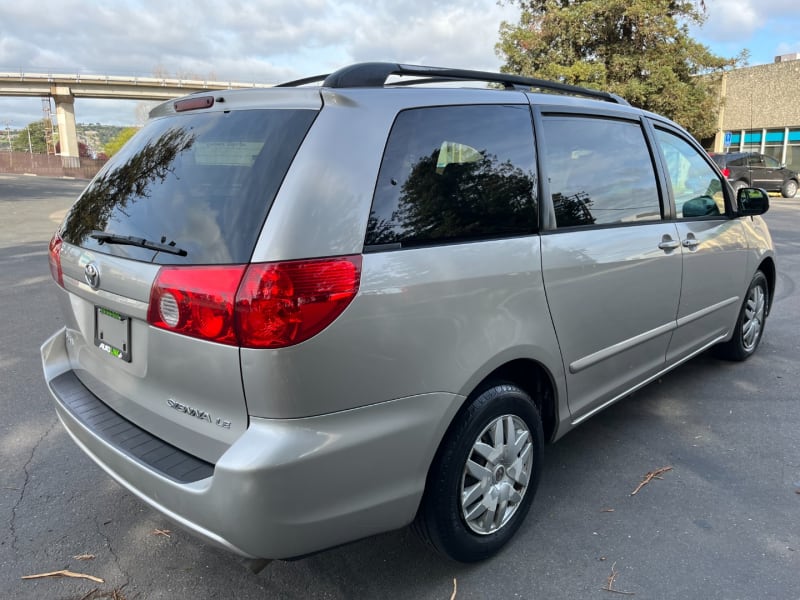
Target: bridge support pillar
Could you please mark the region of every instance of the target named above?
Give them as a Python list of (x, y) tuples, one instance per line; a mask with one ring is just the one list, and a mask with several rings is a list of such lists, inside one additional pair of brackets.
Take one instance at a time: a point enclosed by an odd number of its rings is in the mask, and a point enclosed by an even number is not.
[(78, 168), (80, 164), (79, 147), (78, 143), (74, 107), (74, 98), (69, 87), (53, 86), (50, 90), (55, 102), (60, 149), (62, 160), (62, 165), (67, 168)]

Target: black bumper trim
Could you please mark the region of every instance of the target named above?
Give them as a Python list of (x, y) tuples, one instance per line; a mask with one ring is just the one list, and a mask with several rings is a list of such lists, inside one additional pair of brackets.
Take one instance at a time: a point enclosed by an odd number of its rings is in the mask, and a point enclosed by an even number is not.
[(71, 370), (53, 379), (50, 383), (50, 387), (70, 413), (97, 436), (142, 464), (179, 483), (190, 483), (213, 476), (214, 465), (189, 454), (154, 436), (127, 420), (105, 404), (85, 387)]

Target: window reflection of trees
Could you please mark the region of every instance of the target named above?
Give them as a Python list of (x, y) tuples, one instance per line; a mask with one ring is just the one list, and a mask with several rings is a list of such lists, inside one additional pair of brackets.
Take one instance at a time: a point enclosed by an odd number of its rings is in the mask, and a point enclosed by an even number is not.
[(560, 193), (553, 194), (553, 205), (557, 223), (559, 227), (565, 227), (594, 224), (596, 219), (592, 214), (590, 208), (594, 202), (590, 198), (588, 193), (584, 192), (580, 192), (566, 196)]
[(437, 173), (438, 149), (430, 155), (420, 158), (411, 168), (409, 176), (402, 185), (396, 208), (387, 219), (372, 210), (368, 224), (367, 241), (371, 244), (428, 242), (452, 239), (516, 235), (533, 231), (535, 227), (535, 203), (534, 192), (535, 180), (532, 174), (514, 166), (510, 161), (500, 162), (496, 157), (482, 150), (477, 161), (449, 164)]
[(173, 163), (180, 154), (192, 147), (196, 137), (183, 128), (176, 127), (163, 134), (156, 140), (150, 141), (121, 164), (113, 166), (99, 174), (71, 208), (65, 220), (63, 231), (66, 240), (75, 244), (82, 244), (93, 230), (104, 231), (111, 215), (116, 211), (123, 211), (129, 203), (150, 195), (149, 187), (154, 183), (163, 182), (173, 170)]

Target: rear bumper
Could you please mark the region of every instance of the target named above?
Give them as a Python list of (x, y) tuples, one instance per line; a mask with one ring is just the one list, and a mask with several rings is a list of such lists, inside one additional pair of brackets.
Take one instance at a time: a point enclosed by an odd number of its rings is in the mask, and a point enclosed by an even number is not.
[(251, 417), (249, 427), (212, 466), (154, 437), (113, 412), (81, 384), (70, 368), (64, 329), (43, 344), (41, 351), (46, 382), (53, 397), (60, 420), (81, 449), (117, 481), (160, 513), (204, 540), (248, 558), (292, 558), (407, 525), (413, 519), (423, 492), (427, 469), (446, 428), (464, 398), (442, 393), (414, 396), (352, 410), (301, 419), (276, 420)]

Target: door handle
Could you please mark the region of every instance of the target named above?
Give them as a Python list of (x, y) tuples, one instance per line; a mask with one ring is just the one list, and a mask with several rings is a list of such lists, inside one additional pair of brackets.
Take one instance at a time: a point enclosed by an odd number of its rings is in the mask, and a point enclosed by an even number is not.
[(658, 247), (664, 251), (673, 250), (679, 247), (680, 245), (678, 241), (667, 238), (660, 243), (659, 243)]
[(694, 238), (689, 238), (684, 240), (683, 239), (682, 245), (687, 248), (692, 249), (696, 247), (700, 244), (700, 241)]

